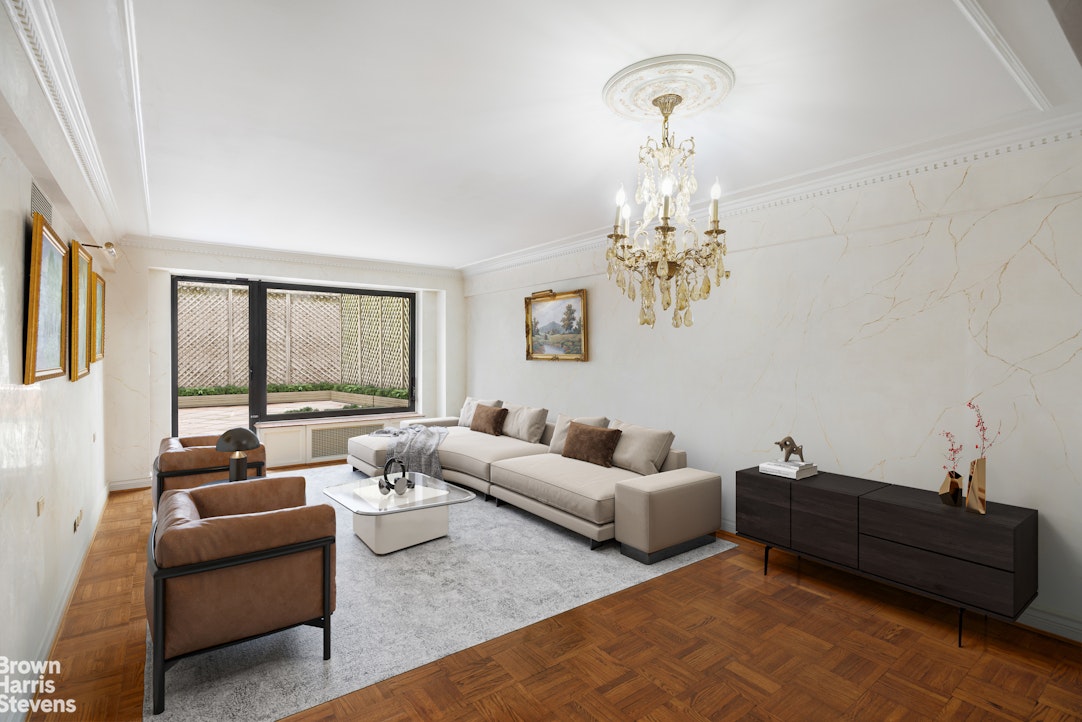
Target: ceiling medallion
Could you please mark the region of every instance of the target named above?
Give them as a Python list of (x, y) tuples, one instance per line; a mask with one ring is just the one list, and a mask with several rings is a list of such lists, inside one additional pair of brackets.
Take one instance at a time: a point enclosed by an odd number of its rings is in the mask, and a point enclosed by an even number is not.
[[(701, 237), (694, 218), (690, 216), (691, 199), (698, 187), (694, 172), (695, 139), (689, 138), (678, 143), (669, 130), (669, 117), (679, 105), (684, 116), (716, 106), (730, 90), (735, 80), (731, 67), (715, 59), (696, 55), (671, 55), (642, 61), (620, 71), (607, 82), (602, 93), (606, 103), (618, 114), (633, 119), (654, 118), (660, 110), (663, 122), (660, 143), (650, 137), (639, 149), (639, 180), (634, 201), (644, 206), (633, 232), (630, 228), (631, 211), (622, 186), (616, 196), (616, 214), (606, 254), (608, 279), (616, 278), (617, 287), (633, 301), (640, 299), (639, 324), (653, 327), (656, 320), (654, 308), (659, 292), (663, 311), (673, 307), (672, 325), (676, 328), (693, 325), (690, 303), (708, 298), (713, 286), (731, 274), (724, 266), (726, 251), (725, 230), (719, 227), (718, 204), (722, 189), (716, 179), (711, 191), (710, 220)], [(649, 224), (658, 219), (650, 234)]]
[(716, 106), (726, 97), (736, 80), (731, 67), (722, 61), (702, 55), (679, 54), (662, 56), (641, 61), (620, 70), (607, 81), (602, 92), (604, 101), (609, 108), (622, 117), (634, 120), (652, 120), (657, 118), (657, 109), (653, 104), (654, 99), (665, 94), (679, 95), (682, 99), (679, 113), (680, 117), (687, 117)]

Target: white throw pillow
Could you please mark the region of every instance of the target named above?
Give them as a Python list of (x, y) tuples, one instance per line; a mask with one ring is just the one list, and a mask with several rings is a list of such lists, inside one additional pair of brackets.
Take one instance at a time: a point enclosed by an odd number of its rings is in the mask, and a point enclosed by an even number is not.
[(658, 473), (668, 454), (675, 437), (671, 431), (653, 429), (623, 422), (619, 420), (614, 420), (609, 424), (609, 428), (620, 429), (622, 433), (613, 455), (613, 465), (645, 475)]
[(562, 454), (563, 452), (569, 425), (571, 421), (582, 424), (603, 428), (608, 426), (609, 421), (607, 417), (600, 416), (596, 417), (579, 417), (573, 418), (559, 413), (556, 421), (552, 438), (550, 442), (550, 453)]
[(474, 413), (478, 404), (500, 408), (502, 405), (502, 400), (481, 400), (471, 397), (467, 397), (463, 405), (459, 415), (458, 425), (467, 427), (471, 426)]
[(548, 414), (548, 410), (544, 408), (534, 408), (509, 404), (504, 407), (509, 410), (503, 425), (503, 434), (531, 443), (538, 443), (543, 435)]

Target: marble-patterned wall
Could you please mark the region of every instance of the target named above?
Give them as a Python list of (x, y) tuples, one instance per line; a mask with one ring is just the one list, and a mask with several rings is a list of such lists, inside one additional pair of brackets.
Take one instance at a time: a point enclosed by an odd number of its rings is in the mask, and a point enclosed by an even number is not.
[[(61, 376), (28, 386), (22, 385), (26, 269), (25, 245), (30, 215), (31, 174), (7, 142), (0, 136), (0, 375), (0, 581), (0, 654), (12, 660), (45, 659), (107, 497), (104, 479), (103, 374), (107, 359), (92, 364), (90, 374), (74, 383)], [(74, 237), (70, 224), (54, 208), (53, 227), (64, 241)], [(84, 516), (78, 531), (74, 531), (74, 522), (81, 510)], [(37, 513), (38, 499), (45, 500), (42, 514)]]
[[(723, 517), (726, 528), (734, 529), (734, 471), (777, 456), (773, 441), (791, 433), (822, 469), (928, 489), (939, 487), (948, 442), (939, 434), (950, 429), (964, 444), (963, 475), (978, 439), (968, 401), (978, 403), (988, 424), (1002, 434), (988, 452), (988, 499), (1040, 510), (1040, 595), (1022, 621), (1082, 640), (1082, 243), (1082, 141), (1077, 133), (907, 175), (735, 213), (727, 217), (730, 277), (708, 300), (693, 304), (695, 326), (674, 330), (663, 313), (654, 329), (637, 326), (637, 309), (604, 276), (603, 246), (467, 277), (468, 392), (575, 414), (600, 414), (673, 430), (693, 466), (719, 471), (723, 479)], [(590, 361), (584, 364), (524, 361), (523, 298), (533, 291), (588, 289)]]

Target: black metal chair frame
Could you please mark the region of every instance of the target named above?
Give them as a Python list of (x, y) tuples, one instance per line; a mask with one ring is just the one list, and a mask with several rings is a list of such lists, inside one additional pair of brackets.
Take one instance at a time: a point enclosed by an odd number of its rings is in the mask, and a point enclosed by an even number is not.
[[(228, 473), (230, 469), (229, 465), (178, 470), (174, 471), (161, 471), (158, 467), (158, 461), (155, 459), (154, 466), (157, 481), (155, 491), (154, 507), (156, 509), (163, 491), (163, 482), (165, 478), (185, 476), (208, 473), (224, 472)], [(255, 468), (259, 476), (265, 475), (265, 461), (255, 461), (248, 464), (249, 468)], [(220, 481), (229, 481), (228, 477)], [(217, 483), (217, 480), (205, 483)]]
[[(242, 643), (298, 626), (305, 625), (323, 628), (323, 660), (329, 660), (331, 655), (331, 546), (335, 541), (335, 536), (330, 536), (219, 559), (160, 569), (155, 562), (154, 551), (157, 523), (155, 522), (148, 541), (147, 564), (153, 579), (153, 639), (152, 674), (153, 714), (159, 714), (165, 710), (165, 671), (182, 659)], [(164, 656), (165, 640), (165, 580), (200, 573), (261, 561), (322, 548), (323, 616), (226, 643), (176, 656), (166, 660)]]

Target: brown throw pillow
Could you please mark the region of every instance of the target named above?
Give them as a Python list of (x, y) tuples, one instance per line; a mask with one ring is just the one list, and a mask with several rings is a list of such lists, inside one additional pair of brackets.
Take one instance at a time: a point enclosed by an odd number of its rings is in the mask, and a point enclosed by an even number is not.
[(595, 427), (571, 421), (569, 425), (562, 456), (572, 458), (611, 468), (613, 455), (622, 433), (621, 429), (610, 429)]
[(474, 412), (470, 427), (471, 430), (498, 436), (502, 434), (504, 421), (508, 413), (508, 409), (478, 404)]

